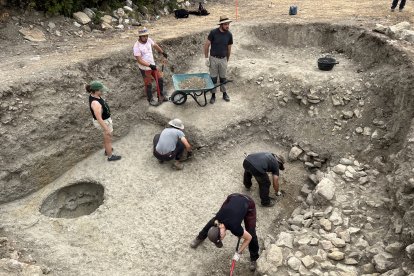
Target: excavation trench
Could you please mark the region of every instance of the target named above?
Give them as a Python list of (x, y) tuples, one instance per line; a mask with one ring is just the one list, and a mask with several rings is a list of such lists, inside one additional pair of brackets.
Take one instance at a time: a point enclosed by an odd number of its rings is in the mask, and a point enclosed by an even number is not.
[[(243, 153), (266, 150), (287, 154), (293, 144), (319, 155), (302, 161), (319, 163), (322, 171), (342, 157), (351, 156), (375, 167), (375, 160), (390, 161), (389, 156), (400, 151), (406, 143), (413, 112), (413, 78), (412, 61), (403, 51), (379, 35), (357, 27), (322, 24), (293, 25), (276, 24), (258, 26), (240, 25), (233, 28), (235, 44), (229, 66), (229, 77), (235, 81), (228, 85), (231, 102), (218, 101), (201, 109), (191, 98), (182, 106), (166, 103), (157, 108), (149, 107), (143, 94), (142, 82), (129, 47), (111, 56), (74, 65), (41, 79), (33, 79), (0, 88), (3, 127), (0, 139), (3, 146), (0, 162), (2, 169), (0, 199), (5, 204), (1, 215), (5, 228), (31, 243), (44, 261), (50, 264), (58, 275), (116, 275), (222, 275), (226, 273), (236, 239), (232, 236), (222, 250), (217, 250), (207, 243), (194, 252), (187, 245), (230, 192), (245, 192), (241, 183)], [(106, 163), (101, 146), (102, 137), (92, 126), (83, 85), (92, 79), (102, 79), (111, 90), (106, 96), (113, 112), (116, 140), (114, 150), (124, 156), (120, 162)], [(183, 172), (175, 172), (167, 164), (159, 165), (151, 154), (152, 136), (162, 130), (168, 120), (177, 117), (185, 122), (187, 136), (196, 149), (194, 160), (186, 164)], [(258, 232), (262, 246), (267, 234), (277, 235), (279, 225), (300, 203), (297, 198), (308, 177), (316, 168), (305, 167), (302, 162), (290, 162), (287, 167), (282, 188), (289, 194), (279, 201), (277, 209), (258, 210)], [(169, 62), (164, 73), (168, 91), (172, 93), (171, 74), (177, 73), (206, 72), (202, 62), (201, 49), (206, 33), (159, 42), (169, 52)], [(88, 204), (94, 207), (75, 214), (60, 215), (63, 206), (58, 195), (70, 195), (68, 185), (87, 182), (99, 183)], [(333, 55), (339, 62), (332, 71), (319, 71), (316, 59), (326, 54)], [(240, 263), (240, 276), (248, 264), (247, 256)], [(80, 203), (81, 198), (77, 192), (67, 201)], [(259, 203), (256, 183), (255, 188), (249, 192)], [(386, 168), (382, 168), (382, 173), (393, 173)], [(398, 210), (404, 215), (404, 205)], [(4, 106), (17, 107), (6, 110)]]

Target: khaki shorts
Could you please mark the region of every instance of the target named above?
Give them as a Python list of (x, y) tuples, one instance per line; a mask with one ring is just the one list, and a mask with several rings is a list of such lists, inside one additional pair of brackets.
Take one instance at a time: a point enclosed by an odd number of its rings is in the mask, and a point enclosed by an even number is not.
[(227, 64), (227, 59), (226, 57), (221, 59), (210, 56), (210, 76), (214, 78), (215, 77), (226, 78)]
[[(104, 120), (104, 123), (108, 126), (111, 133), (113, 132), (113, 126), (112, 119), (110, 118)], [(93, 119), (93, 124), (97, 129), (102, 130), (104, 129), (102, 127), (97, 120)]]

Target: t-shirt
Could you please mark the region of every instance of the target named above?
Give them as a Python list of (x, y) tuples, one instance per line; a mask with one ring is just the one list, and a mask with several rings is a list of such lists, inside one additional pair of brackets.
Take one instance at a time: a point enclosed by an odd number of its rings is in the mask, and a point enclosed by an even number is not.
[(229, 31), (223, 32), (222, 33), (218, 27), (210, 32), (208, 36), (208, 40), (211, 42), (210, 55), (211, 56), (213, 56), (226, 57), (228, 53), (228, 45), (232, 45), (233, 44), (233, 40), (232, 33)]
[[(150, 38), (148, 38), (147, 42), (144, 44), (137, 40), (133, 47), (133, 52), (135, 57), (139, 56), (140, 57), (145, 61), (149, 63), (150, 64), (155, 64), (154, 57), (153, 58), (152, 46), (156, 43)], [(143, 70), (151, 70), (151, 68), (140, 64), (138, 64), (139, 68)]]
[(216, 219), (221, 223), (224, 224), (227, 230), (231, 231), (232, 234), (238, 237), (242, 236), (244, 232), (244, 228), (241, 225), (242, 222), (247, 213), (248, 209), (248, 199), (242, 196), (233, 196), (229, 198), (229, 201), (224, 204), (216, 215)]
[(159, 140), (156, 146), (156, 150), (159, 154), (163, 155), (171, 152), (175, 150), (178, 140), (185, 136), (183, 132), (183, 131), (180, 130), (175, 128), (166, 128), (161, 132)]
[(273, 175), (279, 175), (279, 164), (277, 160), (273, 155), (272, 153), (268, 152), (261, 152), (257, 153), (254, 153), (247, 156), (246, 159), (259, 173), (263, 173), (272, 172)]

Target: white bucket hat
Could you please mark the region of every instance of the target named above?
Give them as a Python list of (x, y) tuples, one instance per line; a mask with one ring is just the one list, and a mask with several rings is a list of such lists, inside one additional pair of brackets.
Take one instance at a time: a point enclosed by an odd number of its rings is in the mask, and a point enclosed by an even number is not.
[(228, 16), (223, 15), (221, 16), (220, 17), (218, 25), (224, 24), (225, 23), (229, 23), (233, 21), (229, 19)]
[(174, 119), (170, 121), (169, 121), (168, 125), (169, 123), (169, 125), (182, 130), (184, 129), (184, 125), (180, 119)]

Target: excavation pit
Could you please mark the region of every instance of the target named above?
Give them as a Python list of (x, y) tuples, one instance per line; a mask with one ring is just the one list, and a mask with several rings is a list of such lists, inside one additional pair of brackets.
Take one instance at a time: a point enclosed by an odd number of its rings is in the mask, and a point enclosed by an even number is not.
[[(344, 225), (362, 228), (352, 237), (353, 241), (365, 241), (352, 248), (352, 256), (358, 256), (357, 273), (346, 275), (362, 275), (364, 265), (371, 264), (375, 247), (369, 253), (361, 249), (385, 241), (410, 240), (409, 227), (400, 227), (403, 234), (393, 235), (399, 226), (393, 221), (404, 221), (404, 212), (413, 206), (408, 195), (395, 205), (387, 189), (400, 193), (393, 183), (391, 162), (398, 162), (393, 155), (398, 152), (403, 155), (411, 131), (409, 122), (413, 117), (413, 77), (412, 62), (402, 50), (380, 35), (358, 27), (326, 24), (298, 24), (240, 25), (232, 27), (235, 43), (229, 65), (229, 77), (235, 81), (228, 85), (231, 101), (227, 103), (218, 98), (215, 104), (200, 108), (192, 99), (180, 106), (168, 102), (156, 108), (149, 106), (143, 95), (142, 83), (129, 48), (106, 57), (80, 63), (50, 76), (47, 80), (26, 87), (21, 98), (31, 98), (30, 114), (4, 118), (10, 121), (6, 131), (20, 133), (23, 139), (4, 141), (4, 150), (10, 157), (18, 148), (22, 154), (10, 162), (8, 173), (1, 177), (10, 183), (0, 194), (3, 203), (31, 194), (20, 204), (36, 202), (37, 193), (45, 194), (53, 187), (61, 187), (73, 182), (76, 176), (97, 178), (105, 185), (105, 204), (93, 221), (83, 216), (101, 203), (104, 195), (94, 197), (91, 204), (78, 220), (54, 220), (47, 217), (38, 220), (36, 212), (20, 212), (14, 202), (0, 215), (6, 227), (19, 230), (20, 237), (35, 241), (40, 253), (64, 275), (90, 274), (129, 275), (226, 275), (237, 239), (229, 235), (222, 251), (217, 251), (207, 241), (195, 251), (189, 248), (189, 243), (217, 210), (227, 195), (234, 192), (249, 193), (258, 205), (258, 232), (261, 249), (273, 245), (282, 228), (291, 234), (306, 225), (305, 232), (317, 229), (320, 217), (329, 218), (340, 210), (345, 220), (328, 231), (340, 233)], [(242, 184), (242, 164), (244, 153), (267, 150), (288, 156), (293, 146), (303, 150), (296, 160), (288, 161), (281, 188), (288, 193), (273, 209), (261, 209), (256, 182), (250, 192), (245, 191)], [(114, 144), (115, 151), (124, 157), (116, 164), (107, 163), (101, 148), (102, 136), (92, 127), (82, 86), (92, 78), (102, 79), (113, 91), (105, 95), (114, 114), (115, 134), (123, 137)], [(184, 121), (186, 135), (195, 148), (194, 157), (181, 172), (174, 172), (168, 164), (159, 164), (151, 154), (152, 137), (163, 129), (168, 121), (176, 116)], [(171, 74), (176, 73), (193, 73), (206, 72), (200, 50), (207, 33), (159, 41), (169, 54), (170, 64), (164, 72), (168, 93), (172, 94)], [(341, 162), (348, 164), (335, 168), (338, 172), (349, 166), (337, 180), (337, 201), (330, 206), (319, 206), (308, 196), (323, 177), (331, 175), (334, 167)], [(66, 191), (54, 194), (40, 205), (43, 214), (53, 217), (77, 217), (78, 211), (70, 212), (75, 204), (65, 205), (70, 193)], [(318, 70), (317, 59), (327, 54), (333, 55), (340, 63), (328, 72)], [(301, 250), (310, 255), (316, 254), (317, 245), (306, 251), (308, 236), (294, 240), (301, 243)], [(244, 257), (237, 267), (239, 275), (247, 275), (248, 257)], [(43, 112), (45, 97), (55, 98), (60, 108), (47, 103), (47, 113)], [(390, 212), (388, 206), (398, 206), (401, 215)], [(57, 91), (71, 101), (66, 102), (55, 96)], [(24, 125), (24, 115), (30, 116), (32, 124)], [(64, 113), (60, 110), (80, 110), (76, 114)], [(358, 175), (363, 175), (363, 185), (356, 181)], [(70, 260), (60, 259), (73, 251)], [(57, 244), (55, 252), (46, 250)], [(289, 271), (288, 267), (282, 267), (280, 273)], [(47, 239), (38, 239), (47, 232)], [(407, 182), (404, 177), (395, 181)]]
[(93, 213), (99, 206), (103, 204), (104, 198), (104, 188), (101, 184), (94, 182), (81, 182), (79, 183), (73, 184), (59, 189), (47, 197), (44, 201), (40, 210), (41, 213), (49, 217), (60, 218), (75, 218)]

